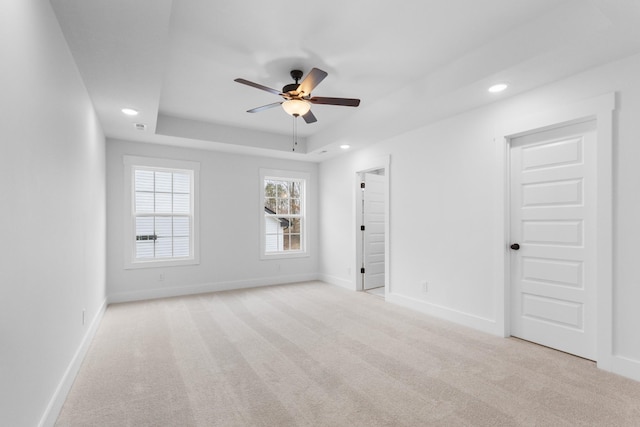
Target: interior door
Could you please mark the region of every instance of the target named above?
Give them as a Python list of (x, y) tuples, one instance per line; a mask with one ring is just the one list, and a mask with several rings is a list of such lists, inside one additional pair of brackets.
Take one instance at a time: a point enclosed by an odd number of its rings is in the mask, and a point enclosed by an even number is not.
[(364, 176), (365, 187), (363, 193), (363, 224), (365, 228), (363, 232), (363, 263), (365, 271), (363, 279), (363, 286), (364, 290), (382, 287), (385, 285), (385, 181), (384, 175), (373, 173), (365, 173)]
[(511, 187), (511, 335), (593, 360), (596, 358), (596, 253), (595, 249), (596, 227), (596, 143), (595, 120), (534, 133), (512, 139), (510, 147)]

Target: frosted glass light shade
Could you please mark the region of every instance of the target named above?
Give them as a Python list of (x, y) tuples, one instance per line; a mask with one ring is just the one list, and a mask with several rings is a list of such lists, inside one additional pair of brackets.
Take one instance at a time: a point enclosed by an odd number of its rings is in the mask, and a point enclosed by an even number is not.
[(310, 109), (310, 104), (306, 101), (295, 99), (291, 99), (293, 100), (288, 100), (282, 103), (283, 110), (289, 114), (293, 116), (302, 116), (307, 113)]

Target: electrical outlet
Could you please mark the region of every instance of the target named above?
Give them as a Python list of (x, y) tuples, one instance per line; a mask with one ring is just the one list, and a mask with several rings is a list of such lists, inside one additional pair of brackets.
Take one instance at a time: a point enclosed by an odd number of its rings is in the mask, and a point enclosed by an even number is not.
[(422, 292), (427, 293), (428, 291), (428, 281), (424, 280), (420, 282), (420, 287)]
[(165, 279), (165, 275), (164, 273), (160, 273), (159, 276), (158, 280), (160, 281), (164, 281)]

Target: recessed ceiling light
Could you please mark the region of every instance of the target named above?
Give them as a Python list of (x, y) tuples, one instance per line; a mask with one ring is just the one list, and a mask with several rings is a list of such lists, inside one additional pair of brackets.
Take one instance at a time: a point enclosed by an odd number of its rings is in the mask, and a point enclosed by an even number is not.
[(490, 92), (495, 93), (504, 91), (508, 86), (507, 84), (501, 83), (500, 84), (496, 84), (492, 86), (487, 90)]
[(339, 146), (341, 147), (340, 148), (344, 150), (346, 150), (350, 148), (350, 145), (344, 144)]
[(138, 111), (134, 109), (130, 108), (124, 108), (120, 111), (125, 114), (131, 116), (133, 116), (138, 115)]

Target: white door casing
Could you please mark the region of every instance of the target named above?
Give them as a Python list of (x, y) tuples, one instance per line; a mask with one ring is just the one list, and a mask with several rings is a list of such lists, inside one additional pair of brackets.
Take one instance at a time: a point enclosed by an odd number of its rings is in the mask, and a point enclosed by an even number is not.
[(520, 250), (511, 250), (511, 335), (593, 360), (597, 359), (596, 277), (597, 211), (596, 201), (597, 179), (597, 140), (595, 119), (513, 138), (510, 142), (510, 208), (511, 242), (520, 244)]
[(365, 270), (363, 290), (366, 290), (385, 286), (385, 176), (372, 173), (363, 173), (363, 180), (365, 187), (363, 193), (363, 224), (365, 228), (363, 232), (363, 266)]

